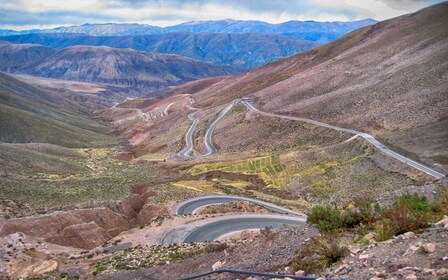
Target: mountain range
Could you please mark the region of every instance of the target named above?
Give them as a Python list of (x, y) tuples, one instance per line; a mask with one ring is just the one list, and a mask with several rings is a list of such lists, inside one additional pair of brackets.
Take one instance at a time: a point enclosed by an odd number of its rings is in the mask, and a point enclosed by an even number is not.
[(274, 60), (292, 55), (316, 47), (318, 43), (297, 38), (292, 38), (281, 35), (270, 34), (250, 33), (233, 34), (229, 33), (171, 33), (152, 35), (126, 36), (93, 36), (71, 33), (42, 33), (0, 37), (0, 39), (14, 43), (27, 43), (38, 44), (54, 48), (62, 48), (80, 45), (105, 46), (117, 48), (131, 48), (137, 50), (180, 55), (214, 64), (227, 65), (244, 68), (252, 68), (263, 65)]
[(228, 20), (195, 21), (187, 22), (173, 26), (161, 27), (143, 24), (116, 24), (112, 23), (100, 24), (86, 24), (79, 26), (60, 27), (52, 29), (37, 29), (20, 31), (8, 30), (0, 30), (0, 36), (17, 35), (35, 33), (81, 33), (93, 36), (112, 36), (135, 35), (146, 35), (177, 32), (203, 33), (207, 32), (214, 33), (260, 33), (281, 34), (292, 37), (304, 39), (321, 43), (326, 43), (356, 29), (373, 24), (377, 21), (370, 19), (366, 19), (357, 21), (347, 22), (290, 21), (277, 24), (272, 24), (260, 21), (250, 21), (226, 19)]

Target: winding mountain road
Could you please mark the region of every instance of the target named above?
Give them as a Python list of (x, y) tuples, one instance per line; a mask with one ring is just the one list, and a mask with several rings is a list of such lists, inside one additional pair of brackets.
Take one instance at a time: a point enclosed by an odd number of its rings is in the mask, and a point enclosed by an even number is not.
[(212, 205), (216, 205), (230, 202), (239, 201), (247, 201), (263, 207), (267, 209), (281, 214), (285, 214), (295, 216), (303, 216), (303, 214), (293, 211), (292, 210), (269, 203), (255, 199), (245, 197), (229, 195), (208, 195), (206, 196), (197, 197), (181, 202), (176, 208), (176, 215), (182, 216), (194, 214), (199, 210), (205, 207)]
[(161, 244), (166, 244), (192, 242), (199, 242), (216, 240), (226, 235), (243, 231), (263, 229), (267, 227), (280, 228), (284, 226), (298, 226), (306, 223), (306, 218), (302, 217), (295, 217), (283, 215), (276, 215), (249, 213), (244, 213), (240, 214), (234, 214), (226, 216), (219, 216), (198, 220), (176, 227), (165, 233), (165, 234), (161, 239)]
[[(208, 152), (202, 155), (191, 155), (193, 148), (193, 142), (192, 137), (197, 125), (199, 121), (194, 118), (195, 114), (201, 110), (201, 109), (189, 107), (197, 111), (188, 116), (192, 123), (185, 137), (186, 146), (178, 154), (179, 157), (190, 159), (201, 158), (209, 156), (217, 152), (217, 148), (213, 145), (212, 140), (213, 133), (219, 123), (240, 101), (251, 111), (262, 115), (290, 120), (299, 121), (339, 131), (347, 132), (363, 138), (385, 154), (396, 159), (403, 163), (438, 179), (446, 178), (446, 175), (440, 172), (395, 152), (381, 143), (376, 139), (372, 135), (351, 129), (340, 127), (309, 119), (270, 113), (261, 111), (248, 101), (249, 97), (244, 97), (241, 99), (236, 99), (230, 102), (230, 103), (226, 108), (222, 110), (218, 117), (212, 123), (207, 130), (204, 138), (204, 142)], [(194, 103), (193, 99), (190, 99), (190, 103)]]
[(256, 113), (267, 116), (281, 118), (291, 120), (301, 121), (323, 127), (335, 130), (347, 132), (363, 138), (385, 154), (398, 160), (410, 166), (436, 178), (439, 179), (446, 177), (446, 175), (433, 169), (397, 153), (393, 151), (381, 143), (376, 139), (372, 135), (351, 129), (343, 128), (317, 121), (303, 118), (282, 115), (269, 113), (261, 111), (256, 108), (252, 104), (247, 101), (242, 101), (243, 104), (250, 110)]
[(201, 109), (192, 107), (194, 100), (190, 98), (190, 104), (188, 108), (197, 111), (188, 115), (189, 119), (192, 123), (185, 136), (185, 147), (177, 154), (179, 157), (188, 159), (203, 158), (209, 156), (217, 152), (217, 149), (214, 145), (212, 139), (213, 133), (215, 129), (219, 123), (235, 106), (241, 99), (236, 99), (232, 101), (229, 105), (222, 110), (218, 116), (207, 129), (204, 139), (204, 143), (207, 150), (207, 154), (197, 155), (192, 155), (193, 149), (193, 134), (199, 122), (199, 120), (195, 118), (195, 115), (201, 111)]

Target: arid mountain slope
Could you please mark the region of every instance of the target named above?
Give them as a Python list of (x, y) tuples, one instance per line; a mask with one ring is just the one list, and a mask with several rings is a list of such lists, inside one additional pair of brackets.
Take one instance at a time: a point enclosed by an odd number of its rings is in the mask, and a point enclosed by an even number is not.
[(2, 70), (17, 73), (22, 73), (44, 77), (84, 82), (153, 89), (179, 84), (194, 80), (215, 76), (221, 76), (239, 73), (242, 70), (229, 66), (217, 66), (183, 57), (177, 55), (159, 54), (137, 51), (129, 49), (115, 49), (107, 47), (77, 46), (68, 48), (58, 51), (38, 45), (18, 45), (6, 43), (0, 46), (3, 56), (2, 60), (3, 66)]
[[(196, 107), (211, 109), (226, 104), (235, 98), (249, 95), (254, 97), (262, 110), (311, 118), (342, 126), (354, 128), (371, 133), (407, 154), (430, 164), (437, 162), (445, 166), (448, 162), (448, 133), (446, 129), (448, 113), (448, 75), (448, 21), (446, 17), (448, 10), (448, 4), (444, 3), (414, 13), (389, 20), (355, 31), (331, 43), (292, 57), (280, 60), (242, 75), (220, 79), (209, 87), (196, 92), (193, 96), (196, 101)], [(244, 129), (250, 124), (242, 123), (235, 137), (247, 140), (253, 136), (252, 130)], [(190, 92), (185, 85), (172, 93)], [(220, 140), (217, 134), (217, 142), (225, 143), (224, 139)], [(237, 142), (233, 140), (227, 146)]]

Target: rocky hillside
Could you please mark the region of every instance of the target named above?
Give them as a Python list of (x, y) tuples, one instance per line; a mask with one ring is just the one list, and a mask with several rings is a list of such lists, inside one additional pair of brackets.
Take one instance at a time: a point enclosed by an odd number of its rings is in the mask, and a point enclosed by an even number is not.
[(33, 43), (55, 48), (62, 48), (79, 45), (107, 46), (117, 48), (129, 48), (160, 53), (176, 54), (214, 64), (227, 65), (246, 68), (252, 68), (263, 65), (269, 62), (308, 50), (318, 45), (317, 43), (302, 39), (286, 37), (282, 35), (270, 34), (248, 33), (241, 34), (221, 33), (203, 33), (199, 34), (189, 33), (172, 33), (151, 35), (131, 36), (91, 36), (80, 34), (31, 34), (7, 37), (1, 39), (15, 43)]
[[(155, 89), (180, 84), (189, 81), (214, 76), (221, 76), (239, 73), (241, 70), (228, 66), (218, 66), (175, 55), (160, 54), (137, 51), (129, 49), (115, 49), (107, 47), (77, 46), (68, 48), (58, 51), (37, 45), (28, 45), (4, 44), (0, 47), (4, 54), (3, 59), (4, 70), (16, 73), (23, 73), (42, 77), (75, 81), (124, 86), (129, 87)], [(34, 56), (28, 63), (22, 63), (28, 56)], [(40, 55), (34, 55), (38, 50)]]

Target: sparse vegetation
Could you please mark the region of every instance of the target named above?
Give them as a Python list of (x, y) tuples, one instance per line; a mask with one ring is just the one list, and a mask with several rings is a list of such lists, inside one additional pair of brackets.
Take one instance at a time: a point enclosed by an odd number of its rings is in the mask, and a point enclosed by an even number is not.
[(314, 207), (308, 215), (307, 222), (316, 226), (319, 230), (325, 232), (329, 232), (341, 228), (343, 224), (340, 210), (336, 206), (324, 205), (319, 205)]
[(215, 242), (205, 242), (203, 243), (189, 243), (164, 245), (144, 246), (136, 246), (114, 254), (111, 256), (98, 261), (92, 264), (94, 268), (93, 273), (94, 276), (108, 271), (133, 270), (144, 268), (150, 268), (155, 266), (167, 264), (167, 263), (184, 259), (197, 255), (223, 251), (229, 246), (225, 243)]
[(308, 274), (313, 274), (321, 272), (324, 269), (343, 258), (348, 254), (348, 250), (344, 247), (339, 245), (339, 239), (333, 235), (328, 234), (324, 234), (312, 238), (302, 247), (294, 258), (291, 265), (296, 270), (304, 270)]
[(369, 200), (361, 199), (342, 210), (335, 206), (331, 205), (319, 205), (314, 207), (309, 213), (307, 222), (317, 227), (321, 232), (326, 233), (338, 230), (339, 231), (347, 230), (353, 228), (359, 228), (363, 231), (374, 230), (376, 240), (383, 241), (400, 234), (410, 231), (414, 231), (426, 228), (433, 222), (437, 221), (442, 216), (448, 214), (447, 200), (447, 191), (442, 189), (432, 204), (428, 202), (426, 197), (408, 194), (397, 197), (394, 203), (390, 206), (381, 207), (380, 205), (369, 202)]
[(276, 155), (272, 156), (260, 157), (250, 159), (216, 163), (202, 164), (194, 166), (191, 170), (191, 175), (196, 175), (206, 173), (212, 171), (219, 171), (244, 174), (254, 174), (260, 176), (267, 186), (278, 187), (286, 187), (289, 182), (296, 172), (294, 165), (287, 165), (282, 164), (280, 156)]
[[(145, 164), (133, 164), (113, 158), (117, 155), (116, 149), (69, 149), (63, 148), (56, 154), (47, 150), (43, 152), (37, 151), (25, 154), (30, 149), (20, 146), (11, 150), (20, 152), (8, 154), (6, 149), (0, 152), (0, 161), (10, 161), (24, 165), (20, 168), (11, 169), (8, 177), (0, 177), (0, 200), (13, 200), (19, 203), (25, 203), (32, 209), (40, 211), (48, 208), (59, 209), (69, 205), (80, 204), (91, 204), (99, 201), (116, 200), (128, 195), (131, 187), (138, 183), (147, 182), (155, 178), (156, 172), (149, 166)], [(23, 164), (26, 159), (28, 165)], [(64, 156), (59, 152), (65, 152)]]

